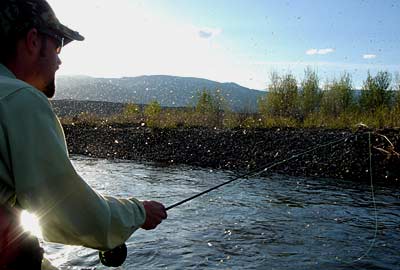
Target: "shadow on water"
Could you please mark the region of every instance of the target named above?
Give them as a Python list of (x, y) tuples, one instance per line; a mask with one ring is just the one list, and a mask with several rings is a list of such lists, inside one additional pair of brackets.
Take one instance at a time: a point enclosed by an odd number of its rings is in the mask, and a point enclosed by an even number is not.
[[(346, 181), (289, 177), (280, 175), (271, 175), (267, 177), (243, 179), (170, 210), (168, 219), (158, 228), (151, 232), (139, 230), (128, 241), (128, 258), (122, 269), (400, 269), (400, 216), (399, 191), (392, 188), (380, 186), (375, 187), (378, 223), (377, 236), (374, 240), (375, 226), (375, 218), (370, 186)], [(140, 199), (154, 199), (169, 205), (228, 180), (235, 174), (225, 171), (213, 171), (185, 166), (158, 167), (151, 164), (141, 164), (123, 161), (116, 162), (104, 160), (76, 157), (73, 162), (88, 183), (103, 193), (118, 196), (134, 196)], [(83, 248), (46, 244), (46, 254), (62, 269), (108, 269), (100, 265), (95, 251)], [(373, 240), (375, 245), (367, 255), (366, 253)], [(352, 262), (365, 255), (361, 261)]]

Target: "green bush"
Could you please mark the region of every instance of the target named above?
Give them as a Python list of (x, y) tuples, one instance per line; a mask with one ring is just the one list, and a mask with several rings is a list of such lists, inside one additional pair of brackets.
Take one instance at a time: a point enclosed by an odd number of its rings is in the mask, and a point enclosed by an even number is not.
[(284, 127), (300, 127), (299, 121), (294, 118), (290, 117), (281, 117), (277, 116), (279, 117), (263, 117), (261, 123), (261, 127), (265, 128)]
[(266, 97), (266, 102), (258, 103), (262, 106), (266, 107), (259, 110), (262, 111), (264, 116), (283, 117), (294, 117), (298, 116), (299, 109), (298, 102), (298, 92), (297, 81), (295, 77), (290, 73), (280, 76), (275, 72), (273, 72), (270, 77), (271, 82), (269, 86), (269, 91)]
[(161, 122), (160, 119), (160, 115), (162, 111), (162, 109), (160, 105), (157, 101), (152, 101), (146, 106), (144, 110), (144, 114), (146, 121), (147, 126), (152, 127), (159, 127)]
[(321, 112), (325, 115), (330, 115), (335, 117), (340, 115), (354, 110), (355, 108), (355, 100), (353, 92), (352, 80), (350, 74), (344, 73), (339, 80), (335, 79), (331, 82), (326, 84), (324, 93), (322, 91)]
[(400, 110), (400, 74), (398, 73), (396, 73), (395, 76), (395, 85), (393, 89), (394, 91), (394, 108), (397, 112), (398, 111)]
[(382, 107), (389, 107), (391, 99), (391, 93), (389, 88), (391, 83), (391, 74), (386, 71), (379, 71), (374, 78), (369, 72), (367, 78), (364, 82), (360, 99), (360, 108), (365, 112), (378, 110), (382, 110)]
[(300, 109), (301, 109), (302, 117), (307, 117), (308, 115), (319, 111), (321, 100), (322, 95), (321, 91), (319, 87), (319, 78), (316, 72), (308, 68), (305, 71), (305, 76), (301, 84), (301, 91), (299, 99)]
[(216, 90), (213, 96), (210, 91), (204, 89), (203, 91), (198, 93), (198, 99), (197, 103), (195, 107), (195, 111), (193, 116), (195, 125), (213, 127), (222, 127), (224, 119), (224, 112), (228, 112), (230, 111), (223, 96), (221, 94), (220, 90)]

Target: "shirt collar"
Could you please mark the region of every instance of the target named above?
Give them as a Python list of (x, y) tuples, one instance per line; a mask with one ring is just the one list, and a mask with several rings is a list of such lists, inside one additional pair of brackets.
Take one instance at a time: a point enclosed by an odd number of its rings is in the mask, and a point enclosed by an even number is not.
[(11, 78), (16, 79), (16, 77), (7, 67), (0, 63), (0, 76), (3, 76)]

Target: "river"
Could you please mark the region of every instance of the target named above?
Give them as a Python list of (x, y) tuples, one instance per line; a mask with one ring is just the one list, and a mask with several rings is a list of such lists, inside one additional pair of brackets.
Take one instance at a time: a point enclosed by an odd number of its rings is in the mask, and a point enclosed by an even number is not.
[[(153, 231), (138, 230), (128, 241), (128, 257), (121, 269), (393, 269), (400, 269), (400, 191), (394, 188), (374, 185), (376, 204), (376, 216), (371, 191), (371, 186), (342, 180), (299, 178), (277, 175), (271, 175), (240, 180), (170, 210), (168, 219)], [(167, 206), (235, 177), (233, 172), (181, 166), (158, 166), (154, 164), (98, 159), (75, 156), (72, 160), (78, 171), (90, 185), (102, 194), (125, 197), (134, 196), (139, 199), (150, 199), (160, 201)], [(99, 262), (97, 251), (80, 247), (45, 243), (46, 256), (61, 269), (108, 269)], [(374, 224), (377, 216), (377, 228)]]

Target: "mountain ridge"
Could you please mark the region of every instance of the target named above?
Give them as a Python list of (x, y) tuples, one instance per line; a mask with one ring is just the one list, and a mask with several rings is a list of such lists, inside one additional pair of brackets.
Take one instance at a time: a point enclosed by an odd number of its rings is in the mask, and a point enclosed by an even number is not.
[(257, 101), (260, 97), (265, 96), (266, 92), (259, 90), (247, 88), (233, 82), (226, 82), (222, 83), (203, 78), (174, 76), (168, 75), (144, 75), (133, 77), (109, 78), (99, 78), (87, 76), (76, 75), (72, 76), (61, 76), (57, 77), (57, 90), (55, 100), (65, 99), (100, 101), (123, 103), (130, 103), (147, 104), (155, 100), (159, 102), (162, 107), (184, 107), (193, 106), (197, 103), (198, 93), (205, 90), (215, 94), (217, 89), (224, 98), (231, 109), (238, 111), (246, 111), (253, 112), (257, 110)]

